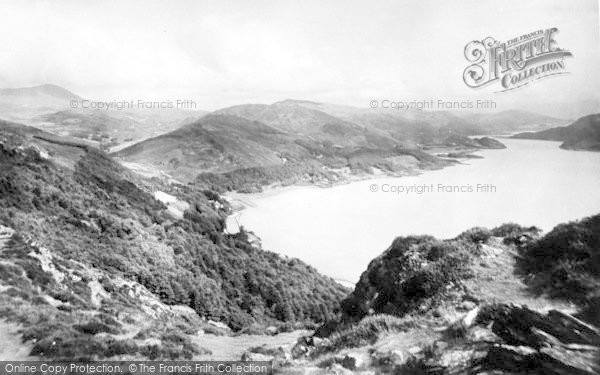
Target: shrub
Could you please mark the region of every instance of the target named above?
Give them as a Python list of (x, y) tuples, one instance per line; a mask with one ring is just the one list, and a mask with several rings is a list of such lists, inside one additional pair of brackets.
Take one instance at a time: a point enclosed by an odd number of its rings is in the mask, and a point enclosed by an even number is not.
[(87, 334), (94, 335), (98, 333), (103, 332), (114, 334), (118, 334), (118, 330), (96, 319), (95, 319), (83, 324), (78, 324), (74, 325), (74, 329), (80, 332)]
[(501, 225), (492, 229), (492, 235), (497, 237), (501, 237), (514, 236), (522, 234), (528, 232), (535, 234), (539, 233), (540, 229), (536, 227), (525, 227), (515, 223), (505, 223)]
[(489, 229), (480, 227), (475, 227), (464, 232), (460, 234), (457, 238), (459, 239), (463, 239), (472, 243), (477, 244), (481, 243), (485, 243), (492, 237), (492, 233)]
[(389, 249), (381, 256), (372, 261), (367, 270), (362, 276), (353, 293), (341, 303), (346, 317), (353, 319), (361, 318), (371, 311), (402, 316), (420, 306), (425, 302), (434, 302), (448, 284), (472, 276), (468, 266), (478, 254), (476, 245), (460, 236), (453, 240), (441, 241), (429, 236), (411, 236), (396, 238)]

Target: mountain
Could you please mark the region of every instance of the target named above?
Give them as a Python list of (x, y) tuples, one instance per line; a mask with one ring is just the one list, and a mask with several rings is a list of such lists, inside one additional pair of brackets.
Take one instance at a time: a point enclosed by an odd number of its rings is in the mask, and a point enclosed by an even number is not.
[(210, 172), (224, 172), (252, 166), (267, 166), (282, 165), (285, 159), (283, 155), (287, 153), (295, 153), (299, 158), (307, 157), (308, 153), (290, 139), (284, 132), (261, 123), (244, 119), (236, 116), (210, 114), (195, 122), (163, 135), (149, 139), (131, 146), (115, 153), (115, 156), (130, 162), (152, 164), (158, 166), (166, 172), (179, 177), (188, 175), (193, 177), (201, 171)]
[(309, 136), (316, 134), (324, 140), (340, 143), (342, 146), (349, 145), (365, 146), (368, 142), (366, 139), (362, 128), (353, 123), (345, 121), (327, 114), (321, 111), (310, 109), (296, 103), (284, 101), (275, 103), (271, 105), (241, 105), (215, 111), (216, 114), (227, 114), (236, 116), (253, 121), (257, 121), (273, 127), (285, 132), (294, 133)]
[(538, 132), (531, 133), (521, 133), (513, 136), (513, 138), (528, 139), (534, 139), (558, 141), (563, 142), (560, 147), (564, 149), (575, 150), (600, 151), (600, 114), (593, 114), (581, 118), (568, 126), (554, 128)]
[(104, 149), (111, 149), (117, 146), (124, 147), (129, 144), (174, 130), (183, 125), (194, 121), (203, 116), (207, 112), (174, 108), (162, 109), (155, 109), (137, 108), (137, 101), (130, 106), (120, 109), (116, 107), (100, 109), (82, 108), (84, 102), (96, 102), (95, 100), (83, 98), (62, 87), (50, 84), (32, 87), (0, 89), (0, 118), (37, 127), (54, 134), (84, 139)]
[(160, 115), (156, 113), (145, 113), (141, 111), (95, 110), (83, 109), (69, 109), (38, 116), (32, 119), (30, 124), (46, 131), (57, 135), (74, 137), (91, 141), (104, 150), (114, 149), (118, 146), (123, 147), (136, 142), (174, 130), (203, 116), (203, 112), (178, 111), (174, 110), (170, 113)]
[(69, 108), (71, 100), (81, 100), (81, 97), (59, 86), (48, 84), (38, 86), (21, 88), (10, 88), (0, 89), (0, 117), (7, 120), (16, 121), (27, 121), (34, 117), (42, 114)]
[(246, 231), (232, 236), (224, 232), (224, 222), (231, 209), (215, 192), (182, 185), (167, 185), (144, 179), (124, 168), (93, 147), (79, 141), (57, 136), (23, 125), (0, 121), (0, 329), (11, 323), (20, 326), (19, 336), (34, 356), (52, 359), (93, 359), (129, 357), (155, 359), (196, 358), (211, 351), (198, 345), (198, 332), (230, 335), (232, 331), (265, 332), (267, 327), (274, 331), (311, 327), (335, 316), (339, 302), (347, 293), (346, 289), (299, 260), (283, 257), (250, 244)]
[[(304, 182), (328, 184), (356, 176), (371, 174), (378, 170), (395, 175), (412, 174), (425, 169), (440, 168), (455, 163), (425, 150), (430, 145), (450, 151), (465, 151), (488, 147), (491, 143), (471, 141), (466, 137), (475, 131), (469, 125), (462, 128), (458, 124), (465, 121), (444, 114), (447, 120), (440, 129), (423, 122), (408, 121), (386, 114), (367, 114), (350, 107), (336, 107), (332, 114), (322, 111), (332, 109), (330, 105), (305, 101), (285, 100), (271, 105), (255, 104), (240, 105), (218, 110), (176, 131), (153, 138), (113, 153), (118, 158), (129, 166), (140, 165), (150, 166), (183, 181), (195, 181), (212, 188), (254, 191), (272, 183), (285, 184)], [(343, 113), (352, 113), (348, 118)], [(456, 142), (461, 136), (463, 141)]]
[(449, 135), (494, 135), (512, 133), (518, 131), (546, 129), (551, 127), (565, 125), (568, 121), (523, 110), (509, 110), (497, 112), (485, 113), (455, 112), (411, 109), (407, 110), (400, 110), (380, 108), (368, 109), (307, 101), (286, 100), (287, 103), (294, 103), (309, 108), (322, 111), (331, 115), (369, 127), (393, 127), (392, 131), (407, 132), (420, 132), (428, 140), (436, 134), (441, 137)]
[(531, 112), (520, 110), (508, 110), (495, 113), (485, 113), (463, 114), (462, 117), (477, 124), (486, 130), (486, 134), (507, 134), (526, 131), (534, 131), (546, 129), (567, 124), (567, 120), (560, 119)]
[(468, 135), (485, 134), (486, 130), (481, 128), (476, 124), (446, 111), (405, 110), (361, 108), (289, 99), (278, 103), (288, 105), (294, 105), (323, 112), (373, 131), (380, 131), (387, 135), (391, 135), (397, 140), (404, 142), (428, 143), (434, 141), (443, 141), (448, 135)]
[(66, 89), (56, 85), (50, 84), (46, 84), (37, 86), (22, 88), (10, 88), (0, 89), (0, 97), (3, 100), (13, 100), (19, 102), (29, 101), (34, 102), (31, 104), (39, 105), (45, 98), (57, 101), (64, 101), (60, 103), (63, 104), (65, 100), (77, 99), (81, 99), (80, 97)]

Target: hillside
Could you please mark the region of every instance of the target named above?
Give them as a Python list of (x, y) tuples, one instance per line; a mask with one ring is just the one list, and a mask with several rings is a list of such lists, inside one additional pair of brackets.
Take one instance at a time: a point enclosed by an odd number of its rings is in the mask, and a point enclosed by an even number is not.
[(33, 105), (39, 106), (52, 104), (62, 106), (67, 106), (69, 100), (82, 98), (66, 89), (56, 85), (50, 84), (39, 85), (39, 86), (19, 88), (8, 88), (0, 89), (0, 97), (3, 102), (12, 101), (24, 105), (32, 106)]
[(412, 173), (418, 168), (438, 168), (451, 163), (428, 154), (416, 148), (402, 148), (393, 139), (350, 127), (349, 133), (337, 133), (328, 127), (335, 124), (327, 121), (321, 125), (308, 121), (306, 126), (314, 126), (313, 134), (297, 133), (281, 125), (277, 126), (238, 116), (221, 114), (210, 114), (196, 122), (173, 132), (153, 138), (124, 149), (112, 155), (127, 163), (149, 164), (183, 181), (194, 181), (218, 189), (254, 190), (271, 183), (289, 184), (301, 181), (314, 182), (333, 182), (344, 179), (344, 174), (370, 174), (373, 167), (396, 173)]
[(196, 335), (199, 331), (223, 334), (233, 331), (264, 332), (269, 325), (275, 330), (309, 327), (335, 316), (339, 301), (348, 291), (301, 261), (283, 257), (250, 245), (245, 232), (235, 235), (224, 234), (224, 220), (230, 209), (214, 192), (183, 186), (169, 186), (145, 180), (128, 171), (94, 148), (20, 125), (1, 122), (0, 134), (0, 315), (6, 322), (20, 326), (19, 334), (34, 355), (49, 358), (104, 358), (127, 355), (143, 358), (191, 358), (210, 352), (203, 348)]
[[(194, 121), (207, 113), (199, 110), (187, 110), (174, 108), (166, 109), (155, 109), (137, 108), (137, 103), (134, 103), (134, 108), (90, 108), (96, 100), (82, 97), (60, 86), (48, 84), (33, 87), (0, 89), (0, 119), (21, 123), (37, 127), (53, 134), (78, 138), (91, 142), (98, 147), (106, 149), (155, 136), (174, 130), (183, 125)], [(126, 97), (114, 100), (129, 101)], [(84, 100), (87, 108), (83, 108)]]
[(600, 151), (600, 113), (583, 117), (568, 126), (562, 127), (558, 127), (538, 132), (521, 133), (513, 136), (513, 138), (528, 139), (550, 140), (563, 142), (560, 147), (565, 149), (572, 150)]
[[(527, 131), (545, 129), (566, 124), (565, 120), (521, 110), (508, 110), (496, 112), (483, 113), (419, 110), (414, 109), (406, 110), (384, 109), (386, 108), (368, 109), (324, 103), (318, 103), (309, 101), (288, 100), (284, 103), (292, 103), (316, 110), (322, 111), (333, 116), (353, 122), (371, 129), (382, 126), (388, 128), (393, 127), (397, 131), (411, 132), (411, 128), (416, 132), (420, 126), (425, 134), (433, 132), (440, 136), (453, 134), (464, 135), (493, 135), (508, 134), (520, 131)], [(413, 135), (418, 137), (418, 132)], [(436, 134), (428, 134), (433, 137)]]
[[(597, 374), (600, 370), (600, 331), (592, 324), (598, 324), (600, 309), (598, 298), (600, 247), (598, 226), (600, 214), (580, 221), (560, 225), (541, 237), (538, 228), (505, 224), (493, 229), (473, 228), (450, 240), (439, 240), (427, 235), (396, 238), (385, 252), (370, 263), (351, 295), (342, 302), (342, 316), (320, 327), (314, 335), (300, 338), (292, 350), (294, 364), (281, 367), (282, 374), (353, 373), (436, 374), (490, 373), (499, 374)], [(299, 366), (303, 372), (294, 372)]]
[(462, 116), (486, 129), (486, 134), (507, 134), (526, 131), (536, 131), (543, 130), (554, 127), (566, 125), (568, 121), (548, 116), (521, 110), (508, 110), (495, 113), (486, 113), (466, 114)]
[(332, 115), (311, 107), (319, 103), (287, 100), (269, 105), (241, 105), (219, 110), (181, 129), (140, 143), (116, 152), (112, 154), (130, 167), (132, 163), (141, 166), (155, 168), (181, 181), (193, 181), (214, 189), (225, 190), (258, 191), (265, 185), (276, 184), (286, 185), (301, 182), (325, 185), (382, 171), (391, 175), (405, 175), (452, 165), (454, 161), (441, 158), (426, 149), (429, 144), (453, 152), (470, 152), (482, 148), (498, 148), (502, 145), (468, 140), (467, 136), (473, 130), (455, 131), (451, 125), (442, 129), (433, 128), (426, 123), (402, 121), (395, 117), (378, 116), (377, 126), (369, 126)]
[(73, 137), (92, 142), (99, 148), (107, 150), (120, 146), (125, 148), (129, 144), (172, 131), (186, 124), (193, 122), (205, 114), (201, 111), (189, 111), (167, 110), (162, 111), (106, 110), (80, 109), (73, 110), (69, 109), (37, 116), (30, 121), (31, 125), (57, 135)]
[(26, 123), (35, 117), (40, 115), (62, 110), (68, 109), (71, 100), (81, 100), (81, 97), (59, 86), (47, 84), (32, 87), (0, 89), (0, 117), (1, 119)]

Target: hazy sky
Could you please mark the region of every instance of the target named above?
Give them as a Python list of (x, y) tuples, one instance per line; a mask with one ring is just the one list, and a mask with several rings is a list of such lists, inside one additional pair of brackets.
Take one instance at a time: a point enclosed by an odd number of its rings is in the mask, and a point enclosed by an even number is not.
[[(567, 117), (576, 117), (586, 112), (600, 111), (600, 46), (598, 0), (470, 1), (412, 1), (384, 0), (370, 1), (254, 0), (214, 1), (1, 1), (0, 24), (0, 87), (17, 87), (53, 83), (63, 86), (82, 96), (107, 100), (136, 99), (194, 99), (201, 108), (210, 109), (248, 102), (268, 103), (287, 98), (306, 99), (367, 107), (370, 99), (415, 100), (443, 98), (449, 100), (488, 98), (496, 101), (499, 109), (520, 108)], [(566, 60), (568, 75), (544, 79), (519, 90), (497, 94), (498, 87), (474, 90), (463, 84), (462, 73), (468, 64), (463, 55), (465, 45), (470, 41), (491, 36), (503, 41), (537, 30), (557, 26), (560, 31), (556, 38), (560, 47), (570, 50), (575, 57)]]

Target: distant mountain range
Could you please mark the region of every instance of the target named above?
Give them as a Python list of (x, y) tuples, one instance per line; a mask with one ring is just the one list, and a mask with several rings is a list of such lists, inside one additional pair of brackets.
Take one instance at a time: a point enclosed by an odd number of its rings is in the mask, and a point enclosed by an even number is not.
[[(514, 111), (486, 114), (457, 114), (446, 111), (393, 110), (362, 108), (290, 99), (270, 104), (246, 104), (220, 109), (209, 114), (205, 112), (173, 109), (162, 110), (126, 109), (97, 110), (72, 107), (72, 102), (81, 103), (82, 97), (54, 84), (33, 87), (0, 90), (0, 117), (39, 128), (54, 134), (81, 139), (111, 152), (123, 162), (156, 169), (183, 181), (199, 180), (215, 188), (233, 188), (251, 191), (272, 183), (293, 183), (301, 181), (332, 183), (349, 174), (373, 173), (378, 170), (396, 175), (411, 174), (424, 169), (440, 168), (453, 163), (447, 156), (466, 155), (464, 151), (479, 148), (502, 148), (488, 139), (481, 142), (469, 140), (469, 136), (542, 129), (566, 124), (566, 121), (528, 112)], [(430, 151), (442, 148), (442, 154)]]
[(0, 89), (0, 101), (4, 105), (24, 106), (33, 107), (59, 107), (64, 106), (66, 100), (81, 99), (79, 96), (60, 86), (48, 84), (38, 86), (21, 88), (10, 88)]
[[(19, 88), (0, 89), (0, 118), (6, 120), (29, 125), (37, 127), (58, 135), (70, 136), (87, 140), (96, 144), (100, 147), (107, 149), (125, 143), (129, 143), (168, 132), (195, 120), (204, 115), (206, 111), (195, 111), (175, 109), (159, 110), (149, 110), (136, 108), (119, 110), (114, 108), (103, 110), (82, 108), (82, 101), (87, 99), (93, 102), (94, 99), (84, 98), (66, 89), (55, 85), (47, 84), (39, 86)], [(127, 98), (119, 98), (119, 100), (130, 100)]]
[(568, 126), (553, 128), (537, 132), (531, 132), (521, 133), (513, 136), (513, 138), (549, 140), (563, 142), (560, 147), (565, 149), (574, 150), (600, 151), (600, 114), (593, 114), (581, 118)]
[(149, 139), (118, 151), (114, 155), (126, 162), (151, 165), (179, 179), (190, 181), (200, 174), (200, 179), (214, 188), (225, 187), (234, 189), (253, 190), (271, 183), (292, 183), (303, 181), (328, 183), (342, 179), (345, 173), (371, 173), (374, 169), (394, 174), (414, 173), (418, 169), (440, 168), (452, 163), (447, 159), (441, 159), (428, 150), (442, 148), (452, 152), (444, 155), (465, 155), (459, 151), (481, 148), (503, 148), (504, 146), (487, 138), (481, 142), (468, 139), (472, 135), (500, 132), (502, 121), (506, 122), (506, 129), (530, 129), (565, 123), (560, 120), (528, 113), (513, 113), (524, 118), (515, 120), (516, 125), (511, 123), (509, 115), (500, 114), (460, 117), (449, 112), (408, 111), (404, 112), (366, 109), (300, 100), (286, 100), (269, 105), (259, 104), (239, 105), (218, 110), (193, 123), (161, 136)]

